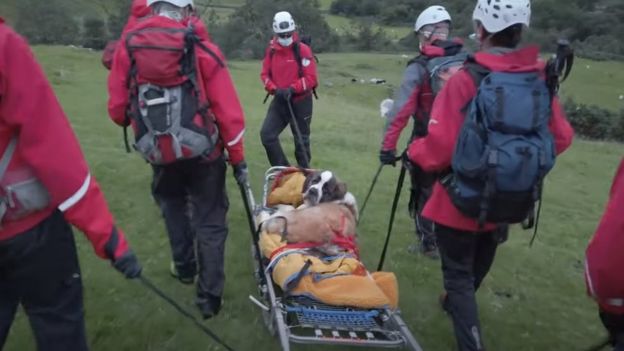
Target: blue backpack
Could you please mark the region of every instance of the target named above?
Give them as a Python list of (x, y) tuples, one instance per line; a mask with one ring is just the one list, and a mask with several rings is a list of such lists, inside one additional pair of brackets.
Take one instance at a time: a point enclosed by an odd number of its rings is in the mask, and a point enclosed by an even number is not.
[(548, 127), (552, 113), (550, 92), (544, 79), (540, 76), (540, 72), (518, 73), (490, 72), (474, 62), (469, 62), (466, 67), (478, 87), (476, 96), (469, 105), (465, 121), (456, 145), (452, 161), (452, 173), (443, 182), (455, 206), (467, 216), (478, 219), (481, 226), (486, 222), (501, 223), (519, 223), (528, 219), (532, 226), (535, 203), (540, 199), (544, 176), (554, 167), (555, 159), (554, 139)]

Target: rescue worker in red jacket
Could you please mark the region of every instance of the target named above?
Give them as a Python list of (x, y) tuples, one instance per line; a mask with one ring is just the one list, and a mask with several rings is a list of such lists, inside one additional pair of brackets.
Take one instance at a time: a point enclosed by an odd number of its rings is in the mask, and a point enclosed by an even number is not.
[[(313, 92), (317, 84), (317, 78), (316, 63), (311, 48), (299, 40), (295, 23), (290, 13), (283, 11), (275, 14), (273, 22), (273, 31), (275, 35), (266, 51), (262, 66), (261, 79), (268, 94), (274, 95), (260, 133), (261, 139), (271, 166), (289, 166), (290, 164), (280, 144), (279, 135), (290, 124), (291, 130), (295, 139), (295, 157), (299, 166), (308, 168), (311, 157), (310, 143), (311, 123), (313, 108)], [(292, 108), (293, 116), (290, 109), (289, 104)]]
[[(142, 20), (127, 33), (127, 45), (119, 46), (109, 78), (109, 113), (113, 121), (122, 126), (132, 125), (136, 136), (135, 147), (153, 167), (152, 193), (162, 211), (170, 241), (173, 259), (171, 274), (184, 284), (193, 284), (199, 268), (196, 304), (205, 318), (215, 316), (221, 308), (225, 277), (224, 268), (224, 252), (227, 233), (226, 215), (228, 208), (228, 200), (225, 188), (226, 161), (224, 148), (239, 184), (247, 184), (247, 167), (244, 160), (243, 139), (245, 125), (243, 111), (223, 56), (217, 46), (192, 34), (193, 40), (199, 40), (190, 49), (179, 50), (195, 54), (183, 67), (183, 62), (168, 49), (169, 45), (185, 48), (190, 18), (193, 12), (193, 0), (147, 0), (154, 16)], [(168, 126), (166, 132), (154, 134), (151, 129), (156, 127), (153, 120), (146, 125), (146, 120), (159, 111), (168, 114), (160, 121)], [(193, 92), (178, 98), (170, 99), (164, 96), (147, 100), (149, 94), (177, 93), (167, 87), (179, 87), (184, 95), (192, 86)], [(189, 100), (194, 101), (196, 95), (199, 102), (193, 107), (185, 107)], [(198, 149), (197, 140), (207, 143), (209, 147)], [(181, 71), (193, 72), (182, 76)], [(165, 102), (164, 109), (156, 108)]]
[[(122, 43), (126, 33), (141, 20), (147, 17), (152, 13), (145, 0), (133, 0), (131, 7), (130, 14), (126, 23), (122, 31), (121, 41)], [(111, 70), (113, 60), (114, 59), (115, 51), (119, 44), (119, 40), (108, 41), (102, 55), (102, 62), (106, 69)], [(207, 30), (201, 19), (195, 12), (192, 16), (189, 16), (188, 21), (192, 23), (198, 36), (206, 40), (210, 40)]]
[[(435, 222), (436, 236), (442, 263), (443, 278), (446, 294), (441, 295), (441, 303), (452, 318), (459, 351), (484, 349), (478, 316), (475, 294), (489, 270), (493, 262), (498, 243), (496, 234), (497, 226), (492, 223), (482, 223), (463, 214), (453, 203), (447, 191), (440, 182), (436, 182), (431, 196), (424, 207), (423, 216)], [(545, 63), (540, 60), (538, 48), (534, 46), (517, 49), (524, 27), (530, 24), (530, 0), (502, 0), (498, 1), (478, 0), (473, 15), (476, 36), (480, 43), (480, 51), (473, 56), (476, 62), (490, 71), (501, 72), (544, 72)], [(476, 95), (477, 87), (468, 70), (464, 69), (451, 77), (434, 102), (427, 136), (413, 141), (408, 150), (409, 159), (426, 172), (441, 172), (450, 168), (455, 147), (466, 116), (466, 108)], [(552, 100), (551, 109), (552, 113), (548, 127), (553, 136), (556, 154), (560, 154), (570, 146), (574, 132), (565, 117), (556, 95)]]
[(121, 230), (115, 226), (114, 220), (96, 180), (90, 173), (75, 135), (44, 74), (25, 41), (0, 20), (0, 269), (0, 350), (4, 345), (18, 306), (22, 305), (32, 327), (38, 350), (88, 350), (85, 332), (81, 277), (75, 244), (70, 224), (83, 231), (91, 242), (97, 255), (112, 262), (113, 266), (128, 278), (137, 278), (141, 272), (141, 267), (131, 250)]
[(624, 220), (623, 214), (624, 210), (624, 158), (620, 164), (612, 184), (609, 199), (599, 225), (586, 251), (586, 266), (585, 275), (589, 294), (597, 301), (600, 312), (600, 317), (610, 334), (612, 343), (616, 351), (624, 351), (624, 274), (622, 270), (624, 263)]
[[(426, 135), (429, 116), (434, 97), (430, 86), (429, 75), (421, 60), (412, 60), (408, 65), (403, 76), (403, 80), (394, 100), (394, 104), (388, 115), (388, 119), (379, 157), (380, 161), (383, 165), (395, 165), (397, 143), (404, 128), (408, 125), (409, 121), (413, 118), (413, 128), (410, 140)], [(426, 8), (417, 18), (414, 29), (419, 39), (419, 50), (424, 59), (443, 56), (444, 52), (438, 47), (431, 45), (437, 40), (447, 40), (450, 32), (451, 17), (444, 7), (437, 5)], [(431, 192), (431, 187), (419, 185), (419, 175), (411, 173), (412, 187), (410, 202), (410, 212), (413, 212), (416, 226), (416, 231), (420, 241), (420, 248), (410, 247), (410, 252), (421, 251), (426, 257), (436, 258), (438, 254), (433, 229), (433, 223), (420, 215), (423, 206)]]

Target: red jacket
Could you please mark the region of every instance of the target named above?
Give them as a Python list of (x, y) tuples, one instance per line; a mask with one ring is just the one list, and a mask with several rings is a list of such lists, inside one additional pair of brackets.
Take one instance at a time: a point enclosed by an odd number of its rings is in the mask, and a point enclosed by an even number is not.
[(276, 38), (272, 39), (266, 51), (262, 66), (261, 79), (267, 92), (273, 94), (276, 89), (280, 89), (293, 88), (296, 96), (295, 99), (310, 95), (313, 90), (318, 85), (316, 63), (311, 48), (305, 44), (299, 41), (297, 34), (293, 36), (294, 42), (299, 42), (303, 73), (303, 77), (299, 77), (299, 66), (296, 61), (294, 51), (292, 45), (284, 47), (279, 44)]
[[(9, 165), (7, 173), (29, 169), (46, 188), (51, 198), (49, 207), (19, 220), (2, 223), (0, 230), (0, 240), (6, 240), (34, 227), (56, 209), (62, 210), (66, 220), (85, 233), (99, 256), (105, 258), (118, 258), (128, 250), (128, 245), (122, 232), (115, 229), (113, 219), (103, 195), (95, 179), (90, 175), (88, 167), (72, 129), (45, 76), (25, 41), (0, 20), (0, 150), (5, 150), (11, 137), (17, 135), (18, 141), (16, 150)], [(105, 245), (118, 239), (118, 244), (111, 256), (105, 249)]]
[[(476, 88), (473, 80), (467, 70), (462, 70), (451, 77), (442, 90), (437, 96), (433, 105), (427, 136), (413, 141), (409, 147), (408, 154), (409, 158), (427, 172), (437, 172), (447, 170), (450, 166), (457, 139), (465, 118), (465, 108), (476, 95)], [(463, 215), (452, 203), (450, 198), (443, 186), (439, 182), (434, 185), (433, 192), (423, 211), (423, 216), (445, 226), (465, 231), (489, 231), (496, 227), (488, 222), (482, 229), (476, 220)], [(532, 46), (501, 55), (481, 51), (474, 56), (477, 62), (492, 71), (515, 72), (543, 71), (545, 63), (538, 59), (539, 52), (538, 48)], [(566, 118), (557, 98), (552, 101), (552, 110), (553, 114), (549, 126), (555, 140), (555, 146), (557, 155), (567, 149), (572, 142), (573, 130)]]
[(146, 0), (133, 0), (131, 7), (130, 15), (129, 16), (127, 22), (122, 31), (122, 36), (129, 31), (132, 27), (136, 25), (138, 21), (145, 17), (149, 16), (151, 13), (151, 9), (147, 5)]
[[(210, 103), (210, 112), (214, 115), (220, 131), (221, 143), (220, 150), (225, 146), (229, 154), (231, 164), (235, 165), (244, 159), (243, 138), (245, 124), (243, 112), (238, 96), (227, 68), (222, 66), (209, 54), (199, 48), (196, 52), (197, 60), (197, 81), (201, 83), (199, 88), (202, 95), (202, 99)], [(109, 115), (114, 122), (123, 126), (125, 122), (125, 114), (129, 101), (128, 78), (130, 67), (130, 59), (125, 45), (120, 45), (115, 55), (113, 66), (108, 79), (109, 100), (108, 105)], [(131, 30), (138, 30), (148, 28), (185, 28), (188, 22), (180, 23), (162, 16), (152, 16), (137, 23)], [(203, 44), (219, 56), (221, 60), (225, 62), (223, 55), (217, 46), (211, 42), (202, 39)]]
[(598, 227), (586, 251), (586, 281), (589, 294), (597, 300), (601, 308), (607, 312), (615, 314), (624, 314), (624, 273), (623, 269), (624, 263), (624, 158), (620, 164), (611, 187), (610, 196), (605, 211)]
[[(427, 70), (418, 62), (410, 63), (404, 72), (402, 84), (397, 94), (394, 105), (389, 115), (387, 127), (382, 144), (382, 150), (386, 151), (395, 150), (402, 131), (409, 124), (410, 117), (421, 118), (425, 118), (429, 116), (433, 103), (434, 97), (431, 88)], [(444, 49), (431, 45), (426, 45), (421, 49), (421, 54), (429, 58), (444, 56)]]

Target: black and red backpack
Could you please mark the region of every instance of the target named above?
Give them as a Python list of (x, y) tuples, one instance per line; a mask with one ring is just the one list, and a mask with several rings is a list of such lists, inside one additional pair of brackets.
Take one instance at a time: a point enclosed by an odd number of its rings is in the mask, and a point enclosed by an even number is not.
[[(197, 65), (196, 50), (203, 50), (212, 56), (221, 67), (225, 66), (217, 54), (201, 43), (192, 26), (186, 27), (182, 25), (177, 28), (148, 27), (127, 33), (125, 44), (131, 61), (129, 77), (130, 102), (126, 117), (128, 123), (132, 122), (135, 133), (134, 147), (149, 163), (157, 165), (169, 164), (180, 160), (206, 156), (214, 152), (219, 136), (219, 130), (213, 116), (209, 112), (209, 103), (202, 95), (197, 79)], [(129, 151), (125, 129), (126, 146)]]

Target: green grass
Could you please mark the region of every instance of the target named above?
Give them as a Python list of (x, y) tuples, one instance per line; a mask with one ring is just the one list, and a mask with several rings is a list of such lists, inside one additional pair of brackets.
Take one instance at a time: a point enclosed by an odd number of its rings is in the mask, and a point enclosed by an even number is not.
[[(501, 247), (493, 268), (478, 295), (485, 341), (490, 350), (576, 350), (592, 343), (603, 336), (594, 305), (585, 295), (581, 264), (585, 247), (602, 211), (613, 172), (624, 150), (620, 144), (586, 142), (577, 140), (569, 152), (558, 159), (557, 167), (548, 178), (539, 238), (532, 250), (528, 249), (529, 234), (515, 229), (509, 242)], [(109, 201), (111, 208), (143, 263), (145, 274), (189, 309), (193, 309), (194, 288), (177, 284), (168, 276), (169, 248), (162, 221), (149, 194), (150, 169), (137, 155), (124, 153), (120, 130), (109, 121), (106, 112), (106, 73), (100, 66), (98, 53), (60, 47), (39, 47), (36, 51), (81, 141), (84, 152)], [(391, 93), (391, 86), (351, 83), (351, 78), (384, 78), (394, 84), (398, 83), (406, 60), (398, 55), (352, 54), (320, 55), (321, 99), (316, 102), (313, 123), (313, 166), (334, 170), (361, 202), (378, 163), (376, 157), (383, 123), (378, 114), (378, 102)], [(81, 235), (77, 235), (84, 283), (88, 335), (93, 351), (151, 350), (217, 350), (213, 343), (167, 305), (135, 282), (125, 280), (105, 262), (95, 257), (89, 244)], [(455, 348), (451, 324), (437, 306), (437, 296), (442, 286), (439, 263), (407, 253), (406, 248), (414, 240), (413, 225), (406, 212), (407, 196), (403, 196), (385, 268), (396, 273), (399, 279), (402, 312), (407, 323), (426, 350), (449, 351)], [(231, 208), (229, 215), (230, 232), (226, 255), (227, 278), (224, 309), (221, 315), (205, 323), (238, 350), (278, 350), (278, 343), (267, 334), (261, 322), (259, 310), (247, 300), (247, 295), (256, 293), (249, 250), (250, 238), (241, 201), (232, 179), (228, 177)], [(258, 77), (260, 62), (231, 62), (231, 70), (245, 110), (248, 125), (245, 143), (253, 187), (258, 198), (267, 164), (258, 134), (267, 107), (261, 104), (264, 94)], [(384, 236), (398, 169), (388, 168), (383, 172), (361, 225), (360, 241), (363, 260), (371, 269), (376, 266)], [(578, 69), (566, 86), (566, 93), (573, 94), (582, 102), (600, 102), (603, 81), (588, 79)], [(11, 332), (5, 351), (33, 350), (34, 346), (26, 318), (20, 314)], [(596, 75), (614, 72), (622, 87), (622, 63), (590, 63)], [(286, 132), (283, 137), (288, 154), (292, 156), (292, 139)], [(297, 347), (294, 350), (319, 350), (323, 348)]]

